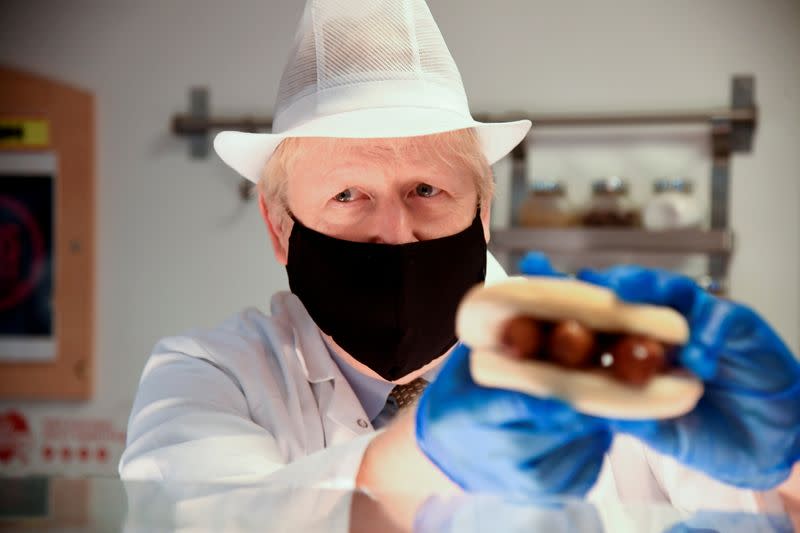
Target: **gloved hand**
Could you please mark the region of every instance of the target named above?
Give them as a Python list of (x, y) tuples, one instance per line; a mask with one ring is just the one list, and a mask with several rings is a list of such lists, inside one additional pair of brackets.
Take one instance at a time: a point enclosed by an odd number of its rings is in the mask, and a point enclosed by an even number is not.
[[(448, 358), (434, 381), (426, 388), (417, 406), (415, 431), (418, 447), (449, 478), (468, 491), (493, 492), (532, 498), (560, 495), (583, 496), (595, 483), (611, 440), (611, 433), (605, 421), (578, 413), (562, 401), (537, 398), (514, 391), (482, 387), (473, 381), (469, 368), (469, 349), (461, 344)], [(545, 261), (530, 268), (540, 275), (554, 275), (549, 263)]]
[(714, 297), (696, 285), (691, 279), (668, 272), (621, 265), (602, 272), (587, 270), (578, 273), (579, 279), (610, 288), (621, 298), (630, 302), (671, 306), (685, 316), (690, 326), (690, 339), (679, 354), (680, 363), (705, 381), (705, 392), (693, 411), (678, 418), (659, 421), (612, 421), (611, 428), (636, 436), (658, 451), (676, 458), (680, 462), (726, 483), (745, 488), (760, 489), (771, 488), (787, 478), (794, 463), (800, 459), (800, 364), (769, 325), (754, 311), (740, 304)]

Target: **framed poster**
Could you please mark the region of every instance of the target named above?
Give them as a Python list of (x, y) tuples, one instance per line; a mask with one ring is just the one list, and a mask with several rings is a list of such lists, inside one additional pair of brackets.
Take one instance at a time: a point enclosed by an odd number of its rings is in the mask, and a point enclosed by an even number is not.
[(54, 251), (54, 202), (55, 154), (0, 154), (0, 361), (39, 362), (53, 361), (56, 356), (55, 334), (54, 283), (55, 262)]
[(94, 352), (94, 200), (95, 196), (94, 127), (94, 97), (87, 91), (20, 70), (0, 67), (0, 399), (20, 400), (25, 399), (82, 400), (91, 398), (93, 386)]

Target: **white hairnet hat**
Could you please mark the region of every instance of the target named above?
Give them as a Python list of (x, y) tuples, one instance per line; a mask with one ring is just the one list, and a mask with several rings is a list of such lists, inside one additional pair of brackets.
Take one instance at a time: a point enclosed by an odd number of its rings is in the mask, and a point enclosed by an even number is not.
[(424, 0), (308, 0), (281, 80), (271, 134), (224, 131), (215, 136), (214, 147), (221, 159), (247, 179), (257, 182), (266, 163), (280, 142), (287, 137), (385, 138), (424, 135), (474, 127), (488, 162), (492, 164), (507, 154), (525, 137), (531, 126), (530, 120), (500, 123), (481, 123), (472, 119), (459, 71)]

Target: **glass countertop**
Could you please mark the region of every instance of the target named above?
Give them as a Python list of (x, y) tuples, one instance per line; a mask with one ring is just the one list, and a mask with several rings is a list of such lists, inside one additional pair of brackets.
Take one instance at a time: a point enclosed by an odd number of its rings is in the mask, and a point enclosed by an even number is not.
[[(698, 532), (791, 532), (793, 528), (789, 516), (707, 511), (688, 513), (666, 505), (633, 505), (611, 504), (595, 505), (583, 500), (534, 501), (473, 494), (429, 498), (416, 508), (412, 525), (392, 522), (390, 510), (364, 493), (330, 488), (283, 487), (279, 490), (262, 484), (149, 482), (122, 481), (114, 478), (32, 478), (0, 478), (0, 531), (56, 531), (60, 532), (263, 531), (329, 531), (510, 532), (536, 531), (559, 532), (575, 531)], [(400, 507), (414, 495), (397, 493), (381, 500)]]

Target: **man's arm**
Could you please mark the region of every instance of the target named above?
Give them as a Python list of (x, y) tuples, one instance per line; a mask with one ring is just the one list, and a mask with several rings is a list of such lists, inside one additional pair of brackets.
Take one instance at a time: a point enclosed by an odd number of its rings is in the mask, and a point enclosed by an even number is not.
[(417, 509), (429, 497), (434, 494), (444, 495), (460, 493), (461, 489), (443, 474), (419, 449), (414, 438), (414, 410), (410, 409), (401, 415), (384, 431), (380, 432), (367, 448), (357, 474), (356, 485), (372, 498), (354, 498), (352, 510), (353, 531), (368, 531), (372, 525), (367, 518), (379, 508), (383, 516), (399, 530), (411, 530)]
[[(525, 496), (529, 498), (582, 497), (596, 481), (612, 437), (603, 422), (576, 412), (565, 403), (551, 399), (540, 399), (514, 391), (482, 387), (473, 381), (469, 368), (469, 350), (462, 345), (455, 349), (444, 364), (437, 377), (424, 391), (414, 413), (405, 414), (372, 442), (366, 451), (356, 482), (380, 499), (386, 491), (410, 495), (403, 502), (404, 508), (395, 507), (395, 516), (400, 524), (408, 524), (419, 505), (430, 496), (456, 493), (460, 490)], [(393, 495), (385, 500), (395, 502)]]
[[(287, 456), (275, 436), (251, 420), (246, 398), (237, 384), (226, 372), (205, 360), (182, 353), (157, 350), (148, 361), (137, 394), (128, 427), (128, 445), (119, 464), (120, 475), (140, 502), (166, 486), (173, 501), (167, 504), (160, 497), (159, 504), (174, 506), (174, 513), (185, 513), (189, 522), (215, 502), (230, 502), (222, 497), (228, 492), (243, 486), (259, 487), (263, 496), (257, 514), (288, 529), (305, 530), (305, 524), (324, 524), (329, 531), (347, 531), (350, 520), (350, 502), (361, 462), (368, 444), (378, 435), (373, 433), (292, 461)], [(202, 505), (193, 507), (184, 503), (210, 491), (216, 496)], [(138, 509), (146, 513), (149, 505), (139, 505)]]
[(246, 399), (236, 383), (220, 369), (207, 361), (179, 352), (156, 352), (148, 360), (137, 393), (128, 426), (127, 446), (119, 466), (122, 479), (161, 479), (179, 481), (243, 481), (271, 474), (287, 462), (273, 436), (250, 419)]
[(795, 531), (800, 531), (800, 463), (796, 463), (790, 476), (786, 481), (774, 490), (758, 494), (758, 500), (760, 508), (765, 512), (771, 513), (784, 512), (789, 516)]

